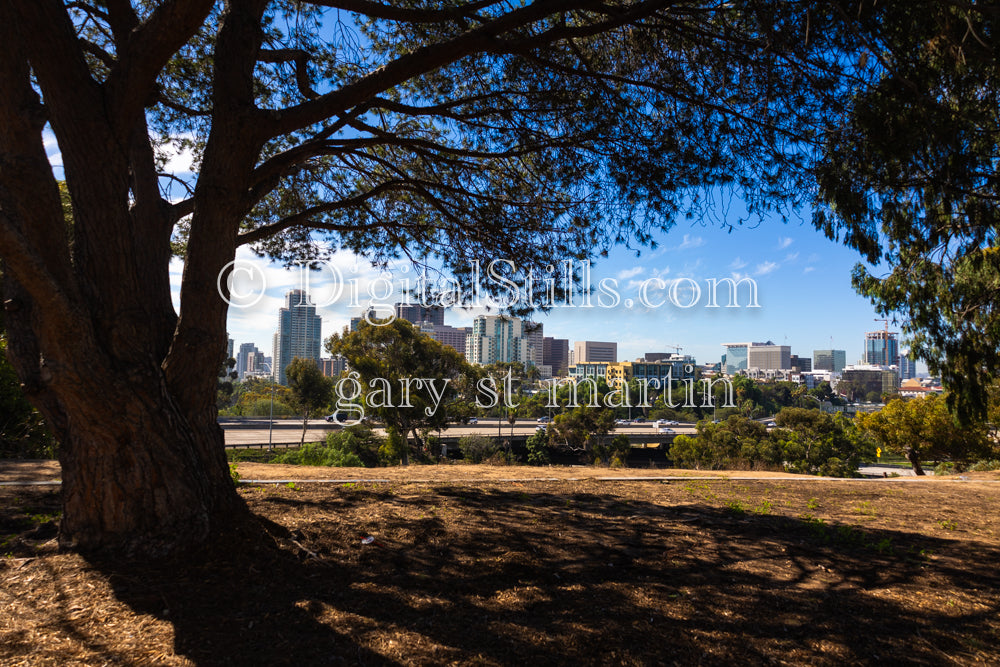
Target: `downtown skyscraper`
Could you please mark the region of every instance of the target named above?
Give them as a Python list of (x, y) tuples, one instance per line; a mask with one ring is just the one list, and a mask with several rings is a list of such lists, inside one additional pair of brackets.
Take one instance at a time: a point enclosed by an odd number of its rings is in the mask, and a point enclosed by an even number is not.
[(291, 290), (285, 294), (285, 306), (278, 311), (278, 327), (273, 339), (273, 355), (272, 376), (277, 383), (283, 385), (287, 383), (285, 371), (295, 357), (310, 359), (319, 364), (320, 359), (322, 318), (316, 314), (316, 307), (311, 302), (307, 293), (303, 290)]

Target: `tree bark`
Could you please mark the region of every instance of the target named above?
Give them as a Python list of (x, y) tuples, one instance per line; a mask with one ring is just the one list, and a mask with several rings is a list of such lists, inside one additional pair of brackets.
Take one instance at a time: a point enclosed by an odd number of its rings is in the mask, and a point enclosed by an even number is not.
[(73, 415), (74, 427), (61, 434), (60, 461), (63, 473), (63, 516), (60, 528), (60, 545), (84, 551), (111, 550), (127, 554), (163, 555), (173, 550), (203, 543), (250, 516), (246, 506), (235, 490), (224, 454), (222, 430), (214, 421), (196, 423), (179, 412), (176, 401), (165, 390), (164, 382), (122, 385), (119, 380), (117, 396), (110, 402), (105, 395), (64, 404), (66, 411)]
[(911, 464), (916, 476), (923, 476), (926, 474), (920, 463), (919, 451), (911, 450), (907, 454), (907, 458)]

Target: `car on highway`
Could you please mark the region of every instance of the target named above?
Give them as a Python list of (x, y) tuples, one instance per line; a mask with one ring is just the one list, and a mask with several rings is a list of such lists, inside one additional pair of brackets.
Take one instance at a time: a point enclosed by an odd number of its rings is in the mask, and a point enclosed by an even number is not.
[(616, 426), (617, 425), (631, 425), (631, 421), (627, 419), (619, 419), (615, 421)]
[(656, 434), (674, 434), (677, 432), (673, 429), (669, 428), (665, 426), (657, 426), (655, 430)]
[(477, 425), (478, 423), (478, 419), (474, 417), (470, 417), (472, 418), (469, 418), (467, 423), (470, 425)]
[(551, 422), (551, 418), (547, 417), (548, 416), (545, 416), (538, 418), (537, 423), (542, 424), (546, 424), (550, 422)]

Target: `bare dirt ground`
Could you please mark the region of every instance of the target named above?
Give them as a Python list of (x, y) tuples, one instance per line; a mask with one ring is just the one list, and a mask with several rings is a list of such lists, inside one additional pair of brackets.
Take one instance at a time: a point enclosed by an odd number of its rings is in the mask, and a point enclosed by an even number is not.
[[(391, 483), (314, 483), (246, 485), (239, 489), (253, 511), (267, 522), (277, 548), (237, 542), (220, 553), (154, 564), (104, 561), (56, 550), (57, 490), (29, 487), (0, 487), (0, 665), (143, 664), (183, 665), (314, 664), (474, 665), (545, 664), (653, 665), (658, 664), (1000, 664), (1000, 485), (981, 481), (923, 482), (904, 478), (863, 482), (774, 479), (762, 480), (601, 481), (598, 477), (664, 475), (666, 471), (502, 467), (451, 465), (355, 471)], [(312, 474), (343, 479), (348, 470), (240, 464), (243, 478), (303, 479)], [(548, 481), (503, 481), (545, 477)]]

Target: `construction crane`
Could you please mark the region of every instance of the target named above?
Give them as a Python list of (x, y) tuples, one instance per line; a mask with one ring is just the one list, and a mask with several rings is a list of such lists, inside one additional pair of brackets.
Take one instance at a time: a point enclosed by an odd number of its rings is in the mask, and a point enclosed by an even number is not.
[(673, 349), (675, 350), (675, 354), (679, 354), (683, 347), (679, 345), (673, 344), (666, 344), (665, 347), (669, 349)]

